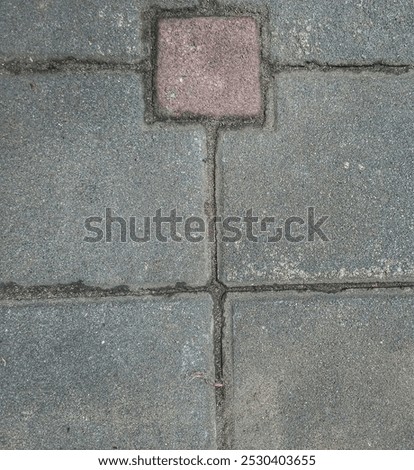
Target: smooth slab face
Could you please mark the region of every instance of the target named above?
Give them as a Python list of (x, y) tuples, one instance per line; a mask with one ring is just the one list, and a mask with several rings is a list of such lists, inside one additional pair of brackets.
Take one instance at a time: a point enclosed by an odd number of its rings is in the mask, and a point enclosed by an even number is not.
[[(192, 243), (185, 239), (183, 229), (178, 226), (182, 241), (157, 241), (153, 223), (149, 241), (139, 243), (134, 237), (145, 237), (145, 217), (155, 217), (158, 208), (164, 217), (175, 209), (178, 216), (203, 215), (206, 190), (205, 159), (207, 155), (204, 130), (200, 127), (172, 128), (147, 127), (143, 122), (144, 102), (141, 78), (131, 73), (67, 74), (1, 76), (0, 81), (3, 109), (0, 118), (0, 138), (2, 150), (0, 157), (1, 188), (0, 209), (0, 282), (13, 282), (24, 285), (40, 285), (67, 284), (81, 280), (88, 285), (106, 287), (121, 285), (136, 287), (170, 285), (181, 282), (197, 285), (204, 285), (209, 275), (207, 242)], [(110, 218), (123, 217), (125, 241), (121, 238), (121, 222)], [(98, 217), (87, 226), (86, 221), (91, 217)], [(169, 234), (164, 225), (163, 234)]]
[[(226, 355), (233, 360), (232, 420), (234, 431), (233, 447), (237, 449), (413, 449), (414, 427), (414, 296), (411, 291), (355, 291), (344, 294), (230, 295), (227, 303), (228, 327), (226, 335), (234, 334), (233, 351)], [(231, 372), (231, 364), (227, 362), (227, 373)]]
[(239, 6), (249, 5), (261, 8), (264, 14), (269, 14), (269, 21), (272, 59), (280, 64), (303, 65), (309, 62), (326, 63), (338, 65), (385, 63), (397, 65), (414, 64), (414, 11), (411, 0), (378, 0), (374, 2), (357, 0), (350, 0), (343, 2), (328, 0), (219, 0), (220, 5)]
[[(258, 242), (248, 240), (246, 225), (241, 226), (244, 234), (239, 241), (220, 243), (220, 279), (228, 285), (249, 284), (382, 281), (414, 279), (414, 134), (413, 130), (414, 114), (413, 100), (414, 76), (412, 72), (399, 75), (339, 72), (299, 72), (278, 75), (275, 105), (277, 112), (276, 127), (261, 131), (231, 131), (223, 133), (218, 144), (220, 212), (222, 216), (244, 216), (250, 208), (259, 220), (254, 226), (254, 235), (258, 236)], [(274, 221), (265, 227), (261, 225), (265, 217), (273, 217)], [(282, 228), (283, 236), (278, 240), (277, 228)], [(235, 236), (226, 231), (225, 236)]]
[(144, 36), (144, 13), (153, 7), (176, 8), (194, 6), (199, 3), (195, 0), (140, 0), (136, 1), (124, 0), (57, 0), (34, 0), (29, 2), (24, 0), (1, 0), (0, 5), (0, 29), (3, 33), (0, 45), (0, 60), (39, 60), (72, 58), (108, 62), (133, 62), (147, 57), (149, 53), (149, 41)]
[(8, 449), (215, 449), (215, 416), (214, 369), (212, 335), (213, 327), (211, 299), (205, 295), (168, 298), (108, 299), (98, 301), (24, 302), (14, 306), (3, 304), (0, 308), (0, 355), (2, 362), (0, 369), (0, 448)]
[(216, 118), (229, 117), (258, 117), (261, 111), (260, 66), (260, 44), (259, 29), (255, 19), (248, 17), (200, 17), (181, 19), (177, 18), (160, 20), (158, 27), (156, 85), (158, 107), (162, 113), (178, 117), (185, 115), (211, 116)]

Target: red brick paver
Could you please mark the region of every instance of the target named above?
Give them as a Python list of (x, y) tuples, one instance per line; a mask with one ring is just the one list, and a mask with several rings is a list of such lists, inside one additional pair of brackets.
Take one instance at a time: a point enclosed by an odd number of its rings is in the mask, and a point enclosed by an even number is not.
[(194, 18), (172, 18), (160, 20), (158, 30), (158, 49), (156, 79), (157, 103), (163, 114), (179, 117), (187, 114), (217, 118), (230, 117), (258, 117), (261, 113), (262, 105), (260, 81), (260, 35), (256, 19), (249, 17), (196, 17)]

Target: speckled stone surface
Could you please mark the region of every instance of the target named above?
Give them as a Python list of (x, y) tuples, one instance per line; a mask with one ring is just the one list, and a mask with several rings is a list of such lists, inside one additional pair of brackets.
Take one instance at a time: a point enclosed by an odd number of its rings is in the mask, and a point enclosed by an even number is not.
[(410, 0), (0, 0), (0, 449), (414, 449), (414, 421), (414, 8)]
[[(241, 216), (250, 208), (258, 218), (274, 217), (274, 223), (259, 233), (260, 223), (255, 223), (256, 242), (248, 240), (246, 235), (236, 242), (222, 242), (219, 247), (220, 279), (228, 285), (251, 284), (337, 282), (409, 281), (414, 279), (414, 256), (412, 248), (414, 240), (414, 138), (413, 127), (414, 113), (413, 100), (414, 76), (412, 72), (399, 75), (332, 71), (328, 73), (314, 71), (309, 73), (295, 72), (279, 74), (275, 80), (277, 120), (274, 127), (260, 130), (227, 131), (222, 133), (218, 144), (219, 174), (218, 190), (221, 216)], [(296, 242), (286, 237), (286, 220), (297, 216), (303, 223), (296, 222), (291, 226)], [(327, 240), (315, 233), (311, 238), (310, 229), (322, 219), (323, 223), (320, 227)], [(285, 235), (278, 241), (271, 242), (270, 237), (275, 237), (276, 228), (281, 228)]]
[(134, 62), (148, 56), (151, 40), (145, 33), (144, 14), (152, 8), (175, 8), (197, 6), (197, 0), (90, 0), (86, 2), (82, 0), (1, 0), (0, 5), (0, 29), (2, 36), (0, 43), (0, 60), (13, 60), (42, 61), (48, 59), (64, 59), (71, 57), (76, 59), (118, 63), (122, 61)]
[(215, 420), (214, 373), (212, 336), (213, 327), (212, 302), (208, 295), (202, 294), (197, 296), (183, 295), (172, 298), (131, 298), (117, 299), (21, 302), (17, 305), (2, 303), (0, 307), (0, 449), (215, 449)]
[(234, 343), (227, 355), (226, 376), (231, 377), (232, 389), (228, 403), (230, 428), (234, 430), (232, 446), (237, 449), (414, 449), (414, 373), (412, 365), (414, 358), (414, 299), (412, 291), (387, 290), (369, 292), (353, 291), (335, 295), (318, 293), (230, 294), (226, 304), (226, 338)]
[[(154, 217), (159, 208), (164, 215), (175, 209), (180, 216), (203, 215), (206, 193), (206, 169), (204, 160), (207, 154), (204, 130), (199, 126), (162, 129), (147, 127), (144, 122), (144, 106), (142, 77), (136, 74), (109, 72), (94, 74), (31, 74), (16, 76), (4, 74), (0, 78), (1, 95), (0, 102), (5, 108), (0, 117), (0, 139), (2, 147), (0, 166), (2, 195), (0, 199), (0, 282), (27, 285), (69, 284), (80, 280), (88, 285), (104, 287), (127, 285), (133, 288), (168, 285), (180, 282), (203, 285), (210, 275), (207, 242), (191, 243), (182, 236), (180, 241), (157, 241), (153, 223), (147, 242), (138, 242), (131, 237), (131, 217), (135, 218), (133, 234), (142, 238), (144, 233), (144, 217)], [(89, 226), (99, 229), (102, 236), (97, 242), (96, 234), (88, 229), (86, 222), (91, 216), (101, 219)], [(125, 239), (121, 239), (121, 224), (106, 217), (108, 208), (112, 217), (122, 217), (125, 225)]]
[(269, 23), (271, 58), (280, 64), (303, 65), (309, 62), (340, 65), (385, 63), (397, 65), (414, 64), (414, 8), (411, 0), (377, 0), (373, 1), (355, 0), (340, 1), (320, 0), (219, 0), (220, 5), (234, 7), (248, 6), (259, 9), (269, 15)]
[(260, 67), (260, 46), (259, 29), (255, 19), (246, 17), (229, 17), (225, 18), (210, 17), (161, 19), (158, 26), (158, 41), (156, 82), (157, 100), (161, 113), (177, 117), (188, 114), (218, 118), (225, 117), (258, 117), (261, 112)]

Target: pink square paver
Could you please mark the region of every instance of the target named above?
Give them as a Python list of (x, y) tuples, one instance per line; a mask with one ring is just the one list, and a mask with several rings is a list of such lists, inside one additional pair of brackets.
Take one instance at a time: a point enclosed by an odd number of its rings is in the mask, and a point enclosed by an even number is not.
[(262, 112), (262, 101), (260, 81), (260, 35), (256, 20), (251, 17), (195, 17), (193, 18), (176, 18), (160, 19), (158, 26), (158, 40), (156, 82), (157, 103), (163, 115), (175, 117), (184, 117), (188, 115), (203, 116), (215, 118), (233, 117), (242, 118), (252, 118), (260, 116)]

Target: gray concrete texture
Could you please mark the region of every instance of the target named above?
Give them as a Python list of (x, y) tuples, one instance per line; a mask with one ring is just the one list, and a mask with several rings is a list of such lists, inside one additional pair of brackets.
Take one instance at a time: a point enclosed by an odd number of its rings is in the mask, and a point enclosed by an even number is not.
[(202, 449), (215, 448), (215, 417), (212, 302), (209, 296), (201, 294), (196, 297), (185, 295), (172, 298), (149, 298), (97, 301), (47, 301), (0, 306), (0, 383), (0, 448), (5, 449)]
[[(414, 11), (412, 0), (308, 0), (116, 0), (4, 0), (0, 2), (0, 110), (0, 449), (313, 449), (414, 449), (414, 421), (414, 195)], [(136, 217), (138, 235), (143, 235), (144, 217), (154, 217), (157, 209), (184, 217), (243, 216), (252, 208), (254, 217), (276, 217), (274, 229), (291, 217), (303, 218), (305, 227), (293, 219), (293, 236), (304, 235), (303, 241), (266, 241), (268, 231), (256, 243), (245, 239), (231, 243), (156, 241), (153, 225), (151, 242), (139, 243), (128, 236), (130, 217)], [(86, 242), (100, 233), (85, 230), (86, 217), (106, 217), (106, 207), (127, 221), (127, 241), (120, 241), (119, 222), (112, 222), (112, 241)], [(176, 100), (176, 83), (185, 99), (168, 112), (186, 118), (191, 112), (193, 121), (179, 124), (159, 108), (161, 93)], [(258, 87), (258, 63), (248, 69), (257, 30), (261, 29), (261, 91)], [(329, 240), (309, 236), (309, 225), (328, 215), (321, 228)], [(171, 28), (156, 41), (158, 13)], [(163, 40), (168, 42), (166, 68), (161, 67)], [(222, 24), (240, 27), (240, 36), (232, 35)], [(105, 235), (105, 220), (92, 222)], [(256, 120), (258, 107), (259, 94), (265, 107)], [(214, 20), (205, 17), (234, 16), (238, 19)], [(190, 24), (190, 34), (179, 27)]]
[[(154, 231), (150, 241), (142, 243), (129, 239), (129, 217), (136, 217), (136, 232), (139, 237), (144, 235), (144, 216), (153, 217), (159, 207), (166, 216), (173, 208), (182, 216), (203, 216), (206, 197), (206, 180), (205, 167), (206, 149), (205, 132), (201, 127), (173, 128), (146, 127), (143, 120), (144, 106), (142, 79), (138, 74), (109, 72), (89, 75), (71, 74), (0, 76), (2, 112), (0, 118), (0, 137), (3, 143), (0, 164), (2, 178), (0, 254), (0, 283), (14, 282), (24, 285), (49, 285), (81, 281), (92, 286), (111, 287), (125, 284), (133, 287), (172, 285), (179, 282), (195, 285), (205, 284), (209, 276), (209, 263), (206, 243), (175, 242), (161, 243), (154, 240)], [(120, 242), (120, 224), (112, 223), (113, 242), (84, 242), (85, 237), (95, 238), (96, 234), (85, 229), (85, 218), (98, 216), (105, 219), (105, 209), (111, 207), (113, 216), (121, 216), (127, 220), (127, 242)], [(91, 224), (105, 231), (105, 221)]]
[(339, 2), (328, 0), (296, 0), (219, 0), (220, 4), (226, 6), (232, 5), (258, 8), (269, 13), (269, 33), (271, 59), (281, 64), (302, 65), (308, 62), (337, 65), (357, 65), (379, 63), (398, 65), (414, 63), (414, 10), (411, 2), (404, 0), (378, 0), (374, 1), (350, 0)]
[[(259, 218), (275, 216), (277, 224), (255, 243), (244, 238), (235, 243), (229, 242), (220, 245), (220, 278), (226, 285), (288, 283), (385, 281), (408, 281), (414, 279), (414, 260), (412, 247), (414, 240), (414, 157), (414, 95), (414, 76), (412, 72), (400, 75), (317, 71), (308, 73), (299, 72), (279, 74), (275, 80), (276, 94), (275, 103), (276, 121), (274, 129), (223, 132), (218, 143), (220, 214), (240, 216), (250, 207)], [(292, 235), (304, 235), (304, 240), (296, 243), (284, 239), (275, 243), (266, 242), (267, 236), (290, 217), (302, 217), (304, 225), (293, 224)], [(329, 217), (321, 227), (328, 240), (324, 242), (317, 233), (310, 242), (307, 231), (309, 226), (308, 207), (315, 207), (315, 223), (323, 216)]]
[(197, 6), (196, 0), (139, 0), (135, 1), (123, 0), (87, 0), (36, 0), (28, 2), (23, 0), (3, 0), (0, 4), (0, 29), (3, 33), (0, 45), (0, 61), (23, 59), (27, 60), (62, 59), (69, 57), (80, 59), (108, 62), (135, 62), (146, 57), (149, 53), (150, 43), (145, 35), (143, 13), (154, 7), (166, 8)]
[(229, 409), (231, 410), (230, 427), (234, 430), (233, 449), (412, 449), (414, 430), (414, 377), (412, 365), (414, 358), (414, 299), (412, 291), (389, 291), (351, 291), (337, 295), (315, 293), (307, 294), (230, 294), (226, 304), (226, 337), (233, 343), (227, 353), (227, 375), (232, 377)]
[[(384, 62), (392, 64), (412, 64), (414, 59), (414, 12), (410, 3), (404, 0), (367, 2), (359, 0), (336, 2), (328, 0), (297, 1), (281, 0), (220, 0), (220, 4), (226, 6), (247, 6), (269, 10), (271, 58), (281, 63), (300, 64), (311, 62), (338, 64), (368, 64), (376, 62)], [(52, 0), (38, 0), (31, 2), (20, 0), (6, 0), (0, 3), (0, 29), (5, 32), (0, 47), (0, 60), (23, 59), (60, 59), (68, 57), (115, 62), (124, 61), (133, 62), (148, 56), (150, 42), (145, 35), (143, 14), (153, 7), (166, 8), (183, 8), (196, 6), (199, 2), (192, 0), (141, 0), (134, 2), (119, 0), (115, 2), (91, 0), (85, 5), (84, 1)]]

